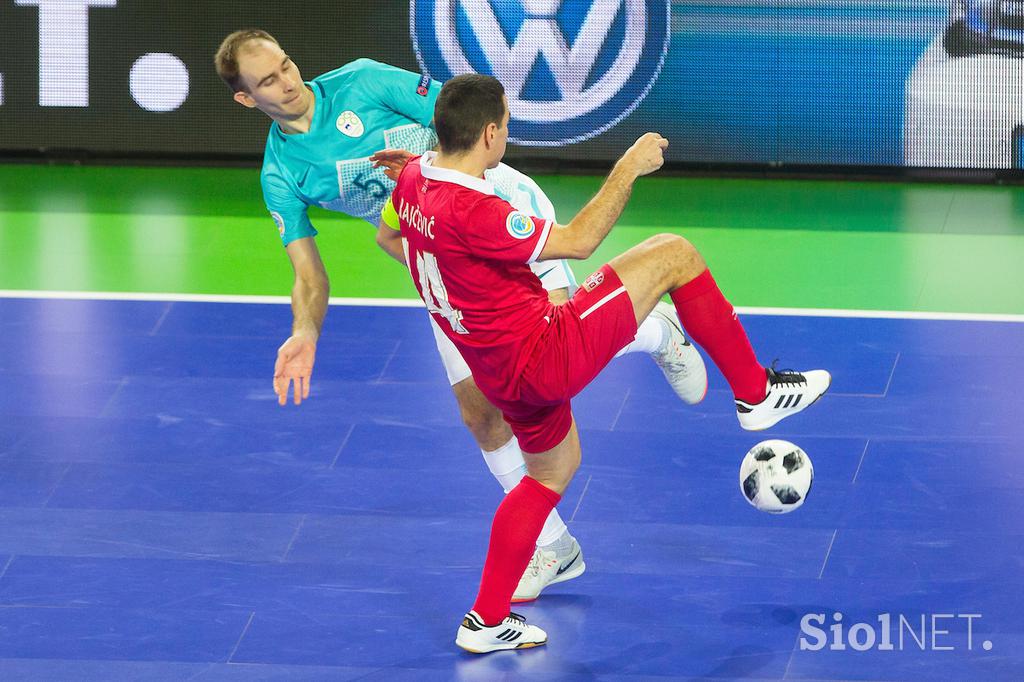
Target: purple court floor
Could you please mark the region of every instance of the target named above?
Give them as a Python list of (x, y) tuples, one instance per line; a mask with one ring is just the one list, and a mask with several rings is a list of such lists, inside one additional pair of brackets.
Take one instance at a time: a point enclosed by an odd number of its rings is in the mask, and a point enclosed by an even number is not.
[[(332, 307), (319, 350), (311, 400), (299, 407), (278, 407), (269, 381), (275, 354), (291, 319), (287, 306), (214, 303), (0, 299), (0, 680), (690, 680), (1024, 680), (1024, 410), (1024, 324), (1012, 323), (746, 315), (744, 320), (762, 360), (797, 369), (828, 367), (835, 377), (830, 394), (811, 409), (760, 435), (740, 431), (724, 379), (713, 369), (709, 397), (696, 408), (678, 402), (649, 358), (619, 358), (574, 403), (584, 445), (583, 465), (559, 508), (583, 546), (588, 572), (519, 610), (550, 633), (546, 648), (476, 657), (454, 647), (455, 628), (475, 595), (491, 517), (502, 493), (459, 420), (423, 311), (414, 308)], [(774, 518), (751, 509), (738, 490), (738, 464), (748, 447), (768, 436), (793, 440), (811, 456), (817, 477), (808, 502), (794, 514)], [(810, 614), (822, 614), (823, 649), (800, 625)]]

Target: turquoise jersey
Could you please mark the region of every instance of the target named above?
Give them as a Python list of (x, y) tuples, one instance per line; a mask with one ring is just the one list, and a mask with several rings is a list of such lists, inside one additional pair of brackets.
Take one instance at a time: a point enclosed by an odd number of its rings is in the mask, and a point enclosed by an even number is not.
[(374, 169), (367, 159), (371, 154), (384, 148), (400, 148), (419, 154), (436, 146), (436, 136), (431, 126), (435, 101), (442, 85), (426, 77), (368, 59), (359, 59), (307, 82), (315, 97), (315, 107), (309, 133), (285, 135), (276, 122), (271, 125), (264, 156), (261, 180), (265, 203), (278, 228), (284, 244), (317, 234), (307, 215), (308, 206), (315, 205), (364, 219), (374, 226), (379, 225), (381, 209), (395, 186), (381, 169)]

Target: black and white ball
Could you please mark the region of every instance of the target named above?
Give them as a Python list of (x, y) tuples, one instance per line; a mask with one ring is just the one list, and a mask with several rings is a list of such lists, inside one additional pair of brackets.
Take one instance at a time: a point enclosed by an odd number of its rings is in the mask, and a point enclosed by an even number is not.
[(813, 482), (813, 467), (809, 457), (801, 448), (792, 443), (781, 440), (766, 440), (755, 445), (746, 455), (741, 464), (739, 481), (741, 490), (750, 504), (762, 511), (775, 514), (791, 512), (801, 506), (809, 493)]

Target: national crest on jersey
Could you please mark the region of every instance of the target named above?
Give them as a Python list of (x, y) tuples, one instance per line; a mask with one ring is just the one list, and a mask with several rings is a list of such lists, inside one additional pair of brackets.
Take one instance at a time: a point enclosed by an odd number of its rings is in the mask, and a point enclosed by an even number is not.
[(336, 126), (340, 132), (350, 137), (361, 137), (365, 131), (362, 121), (356, 113), (348, 110), (340, 114), (336, 122)]
[(604, 274), (602, 271), (598, 270), (587, 277), (583, 284), (583, 288), (588, 292), (592, 291), (602, 284), (604, 280)]
[(438, 140), (431, 126), (434, 104), (441, 85), (417, 74), (367, 59), (360, 59), (307, 82), (314, 95), (315, 106), (310, 129), (306, 134), (286, 135), (276, 123), (272, 124), (267, 141), (261, 178), (267, 208), (284, 224), (282, 239), (286, 244), (295, 239), (316, 234), (306, 214), (307, 207), (313, 205), (364, 219), (376, 227), (384, 202), (395, 186), (381, 169), (373, 167), (367, 158), (375, 152), (387, 148), (401, 148), (417, 153), (433, 148)]

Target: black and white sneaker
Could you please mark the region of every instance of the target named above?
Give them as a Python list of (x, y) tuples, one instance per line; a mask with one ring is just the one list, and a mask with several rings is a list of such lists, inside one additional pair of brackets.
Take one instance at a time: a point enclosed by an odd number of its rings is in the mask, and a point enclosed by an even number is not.
[(537, 626), (527, 624), (524, 617), (511, 612), (500, 624), (491, 627), (485, 626), (476, 612), (470, 611), (464, 618), (458, 630), (456, 644), (468, 652), (481, 654), (495, 651), (534, 647), (546, 644), (547, 634)]
[(737, 417), (743, 429), (753, 431), (763, 430), (771, 427), (781, 420), (805, 409), (821, 397), (829, 388), (831, 381), (831, 374), (824, 370), (812, 370), (803, 373), (790, 370), (777, 371), (773, 368), (767, 368), (767, 394), (764, 400), (756, 404), (752, 404), (736, 399)]

